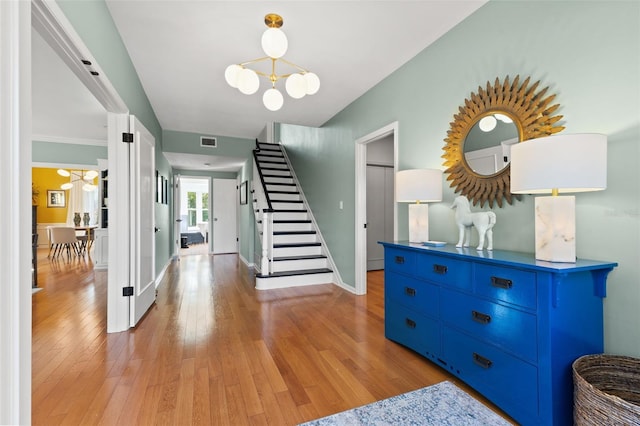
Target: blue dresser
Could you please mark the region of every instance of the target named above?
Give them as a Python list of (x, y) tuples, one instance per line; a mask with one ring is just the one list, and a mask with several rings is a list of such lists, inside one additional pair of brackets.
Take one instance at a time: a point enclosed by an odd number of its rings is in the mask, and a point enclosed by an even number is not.
[(603, 352), (603, 311), (602, 300), (606, 294), (606, 277), (618, 263), (579, 260), (575, 263), (555, 263), (536, 261), (532, 254), (503, 251), (477, 251), (473, 248), (431, 247), (404, 242), (381, 242), (385, 249), (385, 336), (419, 353), (464, 381), (498, 406), (521, 424), (572, 425), (573, 390), (571, 363), (581, 355)]

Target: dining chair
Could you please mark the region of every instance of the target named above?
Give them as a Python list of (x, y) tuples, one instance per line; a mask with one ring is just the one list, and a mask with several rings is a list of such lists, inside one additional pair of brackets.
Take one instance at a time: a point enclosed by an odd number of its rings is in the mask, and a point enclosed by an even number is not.
[(66, 250), (67, 258), (71, 258), (72, 250), (74, 255), (80, 255), (78, 241), (76, 237), (75, 228), (71, 227), (49, 227), (50, 235), (51, 248), (53, 249), (53, 254), (52, 259), (57, 257)]
[(78, 231), (76, 228), (76, 233), (77, 239), (79, 243), (78, 245), (80, 254), (84, 255), (90, 251), (93, 242), (95, 238), (94, 228), (87, 228), (82, 231), (80, 235), (78, 235)]

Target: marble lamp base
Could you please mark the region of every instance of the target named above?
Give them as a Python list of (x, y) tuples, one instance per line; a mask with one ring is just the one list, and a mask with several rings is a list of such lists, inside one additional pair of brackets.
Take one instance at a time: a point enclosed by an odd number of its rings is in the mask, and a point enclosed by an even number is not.
[(535, 198), (535, 256), (537, 260), (556, 262), (568, 262), (572, 263), (576, 261), (575, 236), (575, 196), (546, 196)]
[(420, 243), (429, 241), (428, 212), (428, 204), (409, 204), (408, 208), (409, 210), (409, 242)]

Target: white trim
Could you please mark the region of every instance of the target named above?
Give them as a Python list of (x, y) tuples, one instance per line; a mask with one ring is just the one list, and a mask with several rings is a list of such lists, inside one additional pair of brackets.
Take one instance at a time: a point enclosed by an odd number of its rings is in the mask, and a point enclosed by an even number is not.
[[(108, 112), (121, 113), (127, 113), (128, 109), (125, 103), (121, 98), (93, 56), (62, 11), (54, 0), (32, 0), (32, 6), (33, 26), (38, 32), (103, 106)], [(83, 59), (92, 63), (88, 66), (83, 64)], [(97, 72), (99, 76), (94, 76), (90, 72)]]
[(93, 139), (75, 138), (34, 134), (32, 137), (32, 141), (35, 141), (49, 143), (54, 143), (75, 144), (80, 145), (101, 146), (105, 147), (109, 144), (107, 140)]
[(129, 328), (129, 298), (122, 296), (122, 288), (130, 282), (129, 265), (130, 234), (129, 201), (129, 145), (119, 141), (122, 133), (129, 131), (129, 114), (122, 114), (108, 113), (108, 136), (109, 140), (108, 153), (109, 187), (110, 194), (119, 194), (115, 197), (110, 196), (108, 207), (109, 222), (108, 233), (108, 261), (109, 265), (107, 299), (107, 333), (123, 331)]
[[(367, 233), (364, 226), (367, 222), (366, 209), (366, 144), (378, 140), (393, 133), (393, 158), (394, 176), (398, 166), (398, 155), (399, 123), (396, 121), (369, 134), (355, 140), (355, 228), (355, 293), (359, 295), (366, 294), (367, 290), (366, 268), (367, 260)], [(394, 240), (398, 239), (397, 238), (397, 204), (394, 198)]]
[(0, 180), (3, 185), (0, 198), (0, 234), (3, 240), (12, 243), (0, 245), (0, 270), (2, 274), (2, 296), (0, 300), (0, 387), (0, 424), (31, 424), (31, 337), (32, 315), (31, 266), (31, 193), (30, 189), (31, 177), (24, 171), (29, 169), (31, 160), (31, 3), (21, 1), (0, 1), (0, 94)]
[(61, 168), (77, 170), (94, 170), (99, 171), (100, 167), (96, 164), (84, 164), (62, 163), (56, 163), (36, 162), (32, 162), (30, 167), (43, 168)]

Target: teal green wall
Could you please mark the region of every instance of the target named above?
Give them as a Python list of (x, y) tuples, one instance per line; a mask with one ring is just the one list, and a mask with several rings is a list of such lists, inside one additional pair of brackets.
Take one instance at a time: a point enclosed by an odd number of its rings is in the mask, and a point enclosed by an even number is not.
[[(83, 1), (73, 0), (58, 0), (57, 3), (85, 44), (116, 90), (127, 106), (131, 114), (135, 115), (154, 136), (156, 144), (156, 168), (162, 173), (168, 176), (170, 172), (170, 166), (162, 154), (163, 144), (161, 127), (146, 95), (133, 65), (104, 1), (100, 0)], [(156, 274), (160, 273), (169, 260), (171, 251), (171, 234), (163, 231), (171, 228), (169, 206), (156, 203), (155, 212), (156, 225), (161, 231), (156, 234)]]
[[(222, 156), (230, 157), (249, 158), (255, 146), (255, 140), (242, 138), (206, 134), (164, 130), (163, 133), (163, 151), (168, 152), (173, 152)], [(215, 137), (217, 141), (217, 147), (215, 148), (200, 146), (200, 136)]]
[[(471, 93), (498, 77), (530, 76), (556, 94), (567, 133), (595, 132), (608, 134), (608, 189), (603, 192), (577, 194), (577, 253), (579, 257), (620, 262), (620, 266), (610, 274), (605, 309), (605, 347), (607, 352), (640, 356), (640, 175), (640, 1), (521, 1), (515, 2), (491, 1), (435, 43), (331, 119), (321, 130), (280, 125), (280, 138), (290, 151), (298, 176), (345, 283), (353, 286), (355, 254), (354, 196), (355, 178), (354, 141), (394, 121), (399, 121), (399, 169), (433, 167), (442, 169), (443, 140), (458, 108)], [(534, 250), (534, 224), (533, 197), (525, 196), (522, 202), (493, 209), (498, 214), (493, 243), (496, 248), (530, 252)], [(457, 232), (450, 207), (454, 195), (447, 183), (443, 201), (430, 206), (431, 239), (457, 242)], [(407, 238), (407, 207), (401, 204), (398, 209), (399, 238)], [(336, 206), (344, 199), (345, 209), (341, 211)]]
[(97, 165), (97, 159), (107, 159), (107, 147), (103, 146), (87, 145), (32, 141), (32, 161), (38, 163), (73, 164), (84, 164), (86, 165), (93, 164)]

